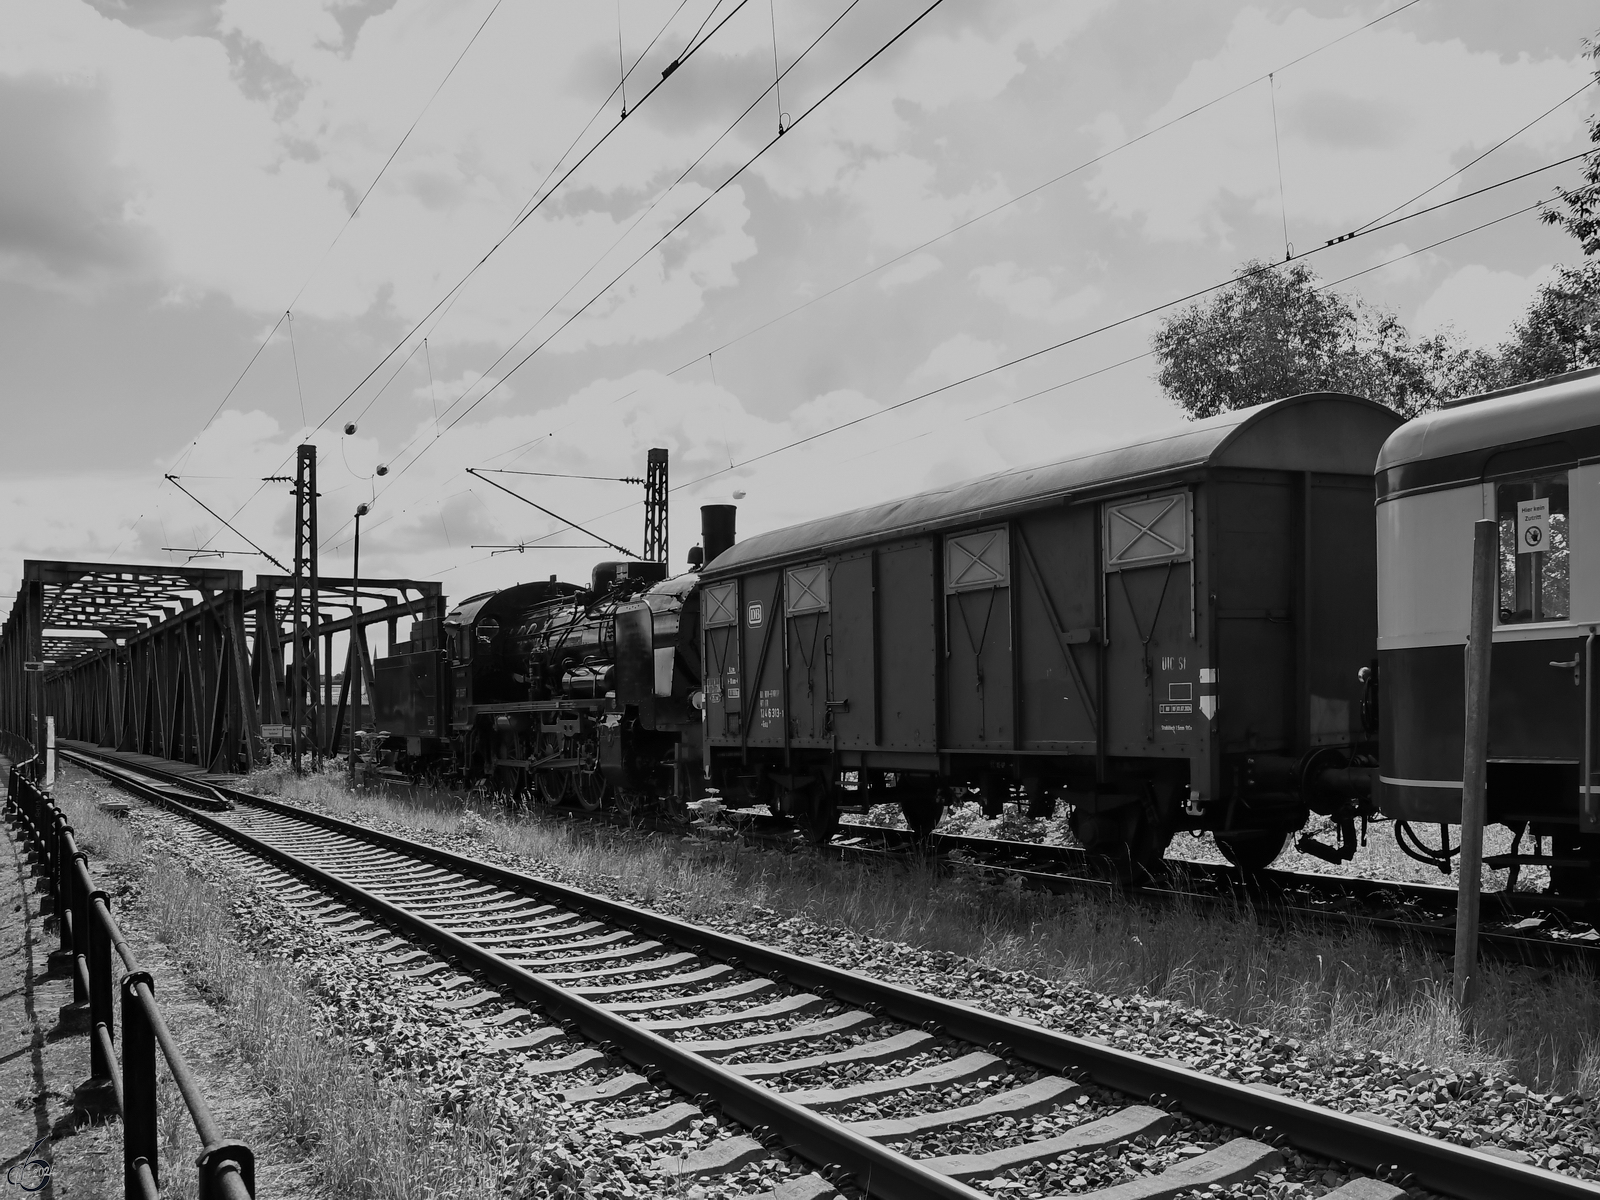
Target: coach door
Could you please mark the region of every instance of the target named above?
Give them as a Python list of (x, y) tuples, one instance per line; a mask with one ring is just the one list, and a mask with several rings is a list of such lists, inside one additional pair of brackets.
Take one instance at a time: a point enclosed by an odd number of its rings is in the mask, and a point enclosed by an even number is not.
[[(1499, 481), (1489, 485), (1500, 532), (1499, 582), (1491, 676), (1489, 755), (1491, 762), (1514, 764), (1527, 776), (1535, 764), (1544, 764), (1549, 790), (1564, 793), (1566, 813), (1576, 789), (1581, 831), (1600, 831), (1598, 806), (1581, 790), (1583, 760), (1594, 770), (1593, 696), (1594, 624), (1581, 624), (1583, 616), (1595, 617), (1593, 599), (1584, 595), (1588, 564), (1574, 561), (1569, 518), (1576, 498), (1582, 517), (1600, 509), (1590, 495), (1600, 488), (1600, 469), (1590, 467)], [(1533, 815), (1534, 805), (1519, 805), (1508, 815)], [(1587, 524), (1578, 521), (1579, 531), (1591, 537)]]
[(1014, 736), (1010, 550), (1008, 526), (999, 526), (945, 537), (945, 618), (947, 743), (952, 748), (1012, 749)]
[(1102, 537), (1107, 645), (1106, 693), (1104, 702), (1109, 753), (1144, 754), (1156, 747), (1197, 742), (1205, 732), (1204, 714), (1199, 710), (1200, 665), (1194, 655), (1193, 623), (1191, 494), (1185, 489), (1104, 504)]
[(786, 569), (784, 580), (784, 616), (787, 626), (787, 685), (791, 743), (802, 746), (824, 746), (831, 745), (828, 725), (831, 667), (831, 642), (828, 565), (824, 561)]

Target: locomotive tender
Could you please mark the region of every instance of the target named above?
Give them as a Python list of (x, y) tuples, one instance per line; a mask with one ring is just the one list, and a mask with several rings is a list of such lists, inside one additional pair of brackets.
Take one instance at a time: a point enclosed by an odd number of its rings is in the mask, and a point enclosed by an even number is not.
[(1082, 844), (1154, 867), (1177, 829), (1209, 829), (1234, 862), (1264, 867), (1314, 810), (1337, 818), (1345, 845), (1325, 855), (1353, 854), (1355, 820), (1370, 814), (1376, 750), (1371, 668), (1376, 631), (1372, 464), (1400, 418), (1382, 406), (1353, 396), (1310, 394), (1183, 425), (1165, 434), (751, 537), (707, 564), (700, 582), (708, 778), (726, 795), (743, 795), (804, 819), (818, 839), (831, 833), (839, 805), (899, 801), (912, 828), (931, 829), (945, 803), (975, 786), (992, 809), (1016, 791), (1036, 814), (1064, 801)]

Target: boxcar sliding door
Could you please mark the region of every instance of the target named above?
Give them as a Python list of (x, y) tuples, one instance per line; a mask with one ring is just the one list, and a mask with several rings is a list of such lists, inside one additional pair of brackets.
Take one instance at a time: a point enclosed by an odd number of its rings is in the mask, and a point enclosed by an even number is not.
[(1017, 631), (1021, 738), (1023, 749), (1093, 753), (1098, 733), (1098, 573), (1096, 569), (1095, 505), (1081, 505), (1024, 516), (1017, 521), (1014, 534)]
[(879, 620), (876, 550), (841, 557), (833, 563), (829, 582), (831, 643), (830, 652), (832, 691), (831, 731), (841, 749), (870, 749), (879, 742), (879, 723), (877, 711), (878, 657), (880, 649), (876, 632)]

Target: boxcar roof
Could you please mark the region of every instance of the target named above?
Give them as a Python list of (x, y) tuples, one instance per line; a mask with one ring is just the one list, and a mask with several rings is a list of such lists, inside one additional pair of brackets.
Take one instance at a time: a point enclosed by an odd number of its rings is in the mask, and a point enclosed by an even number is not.
[(1098, 448), (1051, 463), (1007, 471), (757, 535), (737, 543), (704, 568), (704, 579), (746, 570), (756, 564), (817, 554), (932, 530), (994, 519), (1079, 494), (1142, 490), (1199, 468), (1232, 467), (1371, 475), (1378, 449), (1400, 420), (1391, 410), (1368, 400), (1336, 393), (1311, 393), (1179, 425), (1123, 444)]
[(1377, 465), (1380, 495), (1459, 485), (1488, 477), (1568, 463), (1600, 454), (1600, 369), (1588, 369), (1462, 401), (1408, 422), (1393, 433), (1381, 449)]

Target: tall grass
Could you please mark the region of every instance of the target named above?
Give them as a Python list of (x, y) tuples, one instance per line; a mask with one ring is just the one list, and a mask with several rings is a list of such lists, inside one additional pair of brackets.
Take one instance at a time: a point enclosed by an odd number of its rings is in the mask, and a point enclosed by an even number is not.
[(394, 822), (429, 834), (470, 836), (490, 847), (580, 876), (605, 877), (619, 894), (651, 904), (669, 898), (690, 919), (748, 919), (752, 927), (769, 926), (774, 911), (932, 951), (948, 951), (1000, 970), (1018, 970), (1116, 995), (1139, 994), (1174, 1001), (1300, 1039), (1313, 1054), (1368, 1048), (1457, 1070), (1505, 1070), (1530, 1087), (1559, 1092), (1600, 1090), (1600, 999), (1590, 972), (1576, 968), (1544, 971), (1486, 963), (1473, 1026), (1467, 1027), (1450, 1000), (1450, 962), (1438, 953), (1356, 932), (1263, 926), (1246, 910), (1218, 915), (1179, 908), (1158, 910), (1095, 896), (1052, 896), (925, 864), (893, 869), (753, 850), (734, 842), (649, 838), (534, 815), (523, 817), (446, 792), (351, 792), (336, 774), (297, 777), (277, 772), (257, 779), (259, 789), (354, 820)]

